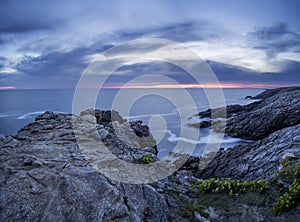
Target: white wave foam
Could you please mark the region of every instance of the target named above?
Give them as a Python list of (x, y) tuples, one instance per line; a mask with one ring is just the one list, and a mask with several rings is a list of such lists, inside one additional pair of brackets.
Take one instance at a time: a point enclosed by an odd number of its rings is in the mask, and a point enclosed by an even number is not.
[(165, 131), (171, 136), (168, 137), (168, 141), (169, 141), (173, 143), (180, 141), (181, 141), (193, 144), (198, 144), (198, 141), (192, 140), (187, 138), (179, 137), (175, 134), (173, 133), (169, 130)]
[(38, 115), (42, 114), (46, 111), (35, 111), (37, 112), (32, 112), (24, 114), (18, 117), (17, 119), (24, 119), (31, 118)]
[(132, 120), (138, 119), (141, 118), (151, 117), (156, 115), (161, 116), (166, 116), (173, 115), (176, 113), (172, 112), (171, 113), (157, 114), (148, 114), (140, 115), (125, 117), (125, 119)]
[[(17, 118), (18, 119), (26, 119), (35, 117), (42, 114), (46, 112), (46, 110), (44, 111), (39, 111), (27, 113), (22, 115)], [(57, 111), (52, 111), (55, 113), (59, 113), (66, 114), (65, 112)]]
[[(210, 135), (206, 136), (200, 138), (200, 140), (194, 140), (182, 137), (178, 137), (177, 135), (173, 133), (169, 130), (165, 131), (170, 135), (167, 140), (173, 143), (180, 141), (189, 143), (194, 144), (204, 144), (208, 143), (209, 139), (213, 142), (214, 141), (219, 142), (220, 138), (219, 139), (218, 135), (213, 135), (212, 139)], [(222, 144), (226, 144), (242, 142), (252, 142), (252, 141), (240, 139), (241, 138), (236, 138), (228, 137), (228, 136), (222, 139)]]
[(10, 117), (9, 116), (9, 115), (4, 114), (0, 114), (0, 118)]

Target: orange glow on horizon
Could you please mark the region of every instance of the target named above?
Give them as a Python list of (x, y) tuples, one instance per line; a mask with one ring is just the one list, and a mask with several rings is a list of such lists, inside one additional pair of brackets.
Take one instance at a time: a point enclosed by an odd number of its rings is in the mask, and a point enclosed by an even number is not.
[(161, 88), (163, 89), (168, 88), (172, 89), (172, 88), (176, 89), (177, 88), (272, 88), (283, 87), (287, 85), (282, 85), (262, 84), (252, 84), (232, 83), (222, 83), (220, 84), (175, 84), (177, 85), (169, 84), (163, 84), (143, 85), (123, 85), (105, 86), (101, 88), (116, 89), (122, 88), (127, 89), (138, 89), (153, 88), (157, 89)]
[(0, 90), (4, 90), (15, 89), (15, 87), (13, 86), (0, 86)]

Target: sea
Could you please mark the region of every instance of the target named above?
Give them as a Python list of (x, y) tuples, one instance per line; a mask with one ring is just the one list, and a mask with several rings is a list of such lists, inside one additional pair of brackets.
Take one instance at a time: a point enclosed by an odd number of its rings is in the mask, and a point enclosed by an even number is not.
[[(96, 108), (103, 110), (109, 110), (114, 109), (120, 112), (122, 116), (129, 121), (140, 120), (145, 124), (149, 125), (150, 129), (158, 143), (158, 157), (162, 158), (175, 148), (180, 141), (193, 146), (193, 155), (200, 156), (205, 152), (205, 146), (211, 134), (211, 129), (200, 129), (188, 126), (188, 124), (199, 122), (199, 117), (195, 114), (210, 108), (215, 99), (219, 101), (221, 99), (208, 96), (207, 91), (216, 89), (184, 89), (184, 93), (178, 89), (155, 89), (152, 93), (151, 89), (146, 90), (142, 89), (106, 89), (97, 90), (89, 90), (85, 93), (80, 95), (76, 94), (74, 89), (52, 89), (0, 90), (0, 136), (14, 135), (19, 130), (26, 125), (34, 121), (35, 117), (47, 111), (52, 111), (56, 113), (74, 113), (74, 103), (78, 97), (82, 96), (81, 100), (88, 101), (94, 97), (91, 102)], [(236, 104), (245, 105), (254, 101), (245, 99), (246, 96), (254, 96), (264, 91), (264, 89), (258, 89), (248, 88), (242, 89), (221, 89), (221, 94), (224, 95), (224, 104), (229, 105)], [(232, 138), (222, 134), (222, 140), (221, 147), (225, 149), (241, 143), (247, 143), (253, 141), (246, 141), (239, 138)], [(182, 133), (186, 128), (192, 134), (200, 131), (198, 138), (191, 138), (186, 134)], [(189, 109), (193, 106), (195, 109)], [(188, 95), (188, 100), (185, 95)]]

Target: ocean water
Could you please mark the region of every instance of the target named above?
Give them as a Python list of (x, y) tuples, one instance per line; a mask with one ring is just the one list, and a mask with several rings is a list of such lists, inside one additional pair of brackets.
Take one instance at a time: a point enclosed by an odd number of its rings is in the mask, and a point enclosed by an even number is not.
[[(190, 97), (196, 107), (197, 111), (190, 109), (191, 106), (190, 101), (186, 100), (183, 94), (176, 89), (158, 89), (153, 92), (151, 90), (135, 89), (128, 89), (121, 91), (117, 89), (102, 89), (99, 94), (94, 90), (87, 90), (84, 94), (82, 100), (87, 102), (93, 95), (98, 94), (95, 107), (100, 109), (107, 110), (114, 108), (129, 120), (142, 120), (145, 124), (149, 124), (151, 130), (155, 135), (158, 141), (159, 157), (161, 158), (174, 148), (179, 141), (188, 144), (192, 144), (195, 146), (194, 155), (200, 155), (204, 152), (204, 147), (210, 135), (210, 129), (201, 129), (199, 137), (191, 139), (186, 136), (180, 136), (183, 129), (188, 129), (193, 135), (193, 131), (199, 131), (199, 129), (188, 127), (187, 123), (194, 123), (198, 121), (198, 117), (193, 115), (199, 112), (208, 109), (215, 98), (208, 99), (205, 93), (202, 89), (186, 89), (185, 91)], [(0, 135), (13, 135), (24, 126), (33, 121), (36, 116), (48, 110), (60, 113), (72, 113), (74, 94), (74, 90), (57, 89), (53, 90), (6, 90), (0, 91)], [(263, 91), (263, 89), (222, 89), (224, 96), (226, 105), (237, 104), (246, 104), (252, 102), (251, 100), (244, 99), (248, 95), (254, 96)], [(224, 137), (221, 147), (227, 148), (239, 143), (246, 142), (238, 138)], [(118, 92), (121, 96), (117, 97)]]

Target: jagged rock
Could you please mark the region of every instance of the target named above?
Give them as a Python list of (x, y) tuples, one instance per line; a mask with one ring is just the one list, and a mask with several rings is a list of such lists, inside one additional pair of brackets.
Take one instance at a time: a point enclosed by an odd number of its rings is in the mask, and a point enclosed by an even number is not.
[[(55, 114), (51, 112), (47, 112), (36, 118), (36, 121), (23, 128), (15, 136), (0, 138), (0, 221), (188, 221), (181, 216), (181, 210), (172, 197), (163, 195), (151, 186), (143, 184), (139, 185), (124, 184), (117, 181), (113, 181), (101, 174), (87, 162), (76, 142), (75, 134), (72, 128), (72, 115), (66, 114)], [(108, 123), (109, 119), (105, 117), (105, 121), (99, 121), (104, 125), (97, 125), (100, 135), (110, 151), (120, 158), (126, 161), (135, 161), (129, 157), (142, 153), (144, 149), (138, 149), (125, 143), (117, 137), (112, 128), (112, 122)], [(88, 124), (83, 124), (79, 128), (75, 129), (79, 139), (85, 135), (93, 132)], [(87, 121), (88, 112), (77, 119), (77, 124)], [(156, 149), (148, 148), (144, 151), (155, 156)], [(137, 137), (128, 124), (127, 129), (132, 130), (131, 134)]]
[(134, 122), (130, 122), (130, 126), (132, 130), (133, 129), (136, 135), (140, 137), (146, 137), (150, 135), (149, 127), (146, 125), (142, 125), (142, 121), (132, 121)]
[(80, 113), (80, 116), (89, 115), (95, 116), (96, 120), (97, 123), (105, 126), (107, 124), (111, 122), (116, 121), (122, 124), (123, 123), (127, 121), (123, 119), (118, 112), (113, 110), (111, 111), (106, 111), (95, 109), (89, 109)]
[(286, 128), (273, 133), (269, 136), (252, 144), (247, 144), (239, 145), (227, 150), (217, 153), (214, 157), (203, 170), (198, 171), (197, 176), (201, 178), (213, 178), (217, 177), (224, 178), (229, 177), (231, 178), (245, 180), (269, 179), (273, 178), (278, 171), (281, 159), (288, 155), (292, 155), (296, 157), (300, 158), (300, 124), (295, 126)]
[(189, 124), (187, 125), (193, 127), (198, 128), (206, 128), (211, 126), (211, 121), (209, 120), (207, 121), (203, 121), (196, 123)]
[(253, 99), (261, 99), (263, 100), (276, 94), (283, 93), (292, 92), (290, 91), (300, 90), (300, 87), (298, 86), (294, 86), (296, 87), (285, 87), (272, 89), (268, 89), (261, 93), (253, 97)]
[[(96, 150), (105, 147), (118, 158), (128, 162), (136, 164), (140, 163), (139, 158), (144, 154), (150, 155), (153, 161), (157, 161), (157, 147), (148, 127), (139, 122), (128, 123), (115, 111), (88, 110), (75, 117), (69, 114), (55, 114), (51, 112), (47, 112), (37, 117), (36, 121), (24, 127), (14, 136), (0, 138), (0, 221), (180, 221), (205, 220), (193, 207), (192, 213), (193, 218), (183, 217), (182, 212), (184, 207), (199, 204), (199, 192), (189, 188), (192, 184), (204, 178), (217, 177), (229, 177), (243, 180), (264, 178), (270, 180), (276, 175), (281, 159), (287, 156), (300, 157), (299, 88), (285, 88), (272, 91), (256, 96), (261, 100), (245, 106), (235, 105), (227, 107), (229, 124), (226, 129), (229, 135), (239, 135), (244, 138), (264, 138), (253, 143), (241, 145), (215, 153), (210, 153), (205, 158), (192, 157), (178, 170), (174, 174), (151, 185), (142, 184), (138, 185), (126, 184), (112, 180), (98, 172), (91, 164), (78, 146), (78, 142), (86, 141), (86, 138), (100, 138), (101, 144), (97, 147), (93, 147), (93, 143), (87, 143), (87, 147), (91, 154)], [(275, 217), (269, 213), (265, 213), (266, 208), (244, 204), (242, 208), (242, 214), (230, 216), (223, 212), (212, 208), (205, 209), (212, 219), (218, 221), (295, 221), (299, 216), (299, 207), (280, 217)], [(213, 111), (214, 118), (223, 113), (222, 109), (208, 110), (201, 113), (200, 117), (210, 117)], [(224, 121), (217, 119), (210, 120), (213, 129), (218, 131), (217, 126), (221, 128)], [(178, 158), (181, 154), (174, 154), (173, 158)], [(114, 161), (110, 166), (115, 168)], [(161, 161), (163, 165), (169, 163)], [(71, 124), (76, 123), (77, 127)]]
[(100, 139), (104, 140), (105, 139), (109, 136), (109, 131), (103, 128), (101, 128), (100, 127), (99, 132)]
[[(229, 117), (240, 112), (244, 110), (244, 107), (240, 105), (236, 104), (238, 105), (230, 105), (225, 108), (223, 107), (218, 108), (214, 109), (213, 110), (209, 109), (205, 111), (198, 113), (198, 116), (201, 118), (210, 118), (212, 116), (220, 118)], [(226, 113), (226, 116), (224, 116), (224, 113)]]
[[(225, 131), (228, 136), (237, 137), (245, 139), (254, 140), (262, 139), (274, 132), (283, 128), (296, 125), (300, 123), (300, 87), (289, 87), (287, 88), (282, 88), (269, 90), (258, 95), (253, 98), (262, 100), (244, 106), (236, 105), (228, 106), (226, 107), (227, 113), (227, 118)], [(213, 109), (198, 113), (201, 118), (214, 116), (215, 118), (219, 117), (223, 118), (222, 114), (223, 108)], [(215, 120), (213, 128), (217, 131), (224, 130), (223, 122), (218, 120), (219, 124)]]
[(37, 117), (36, 116), (36, 120), (40, 120), (47, 119), (45, 120), (49, 119), (52, 119), (56, 117), (57, 117), (58, 114), (56, 114), (50, 111), (46, 111), (46, 112), (42, 114)]

